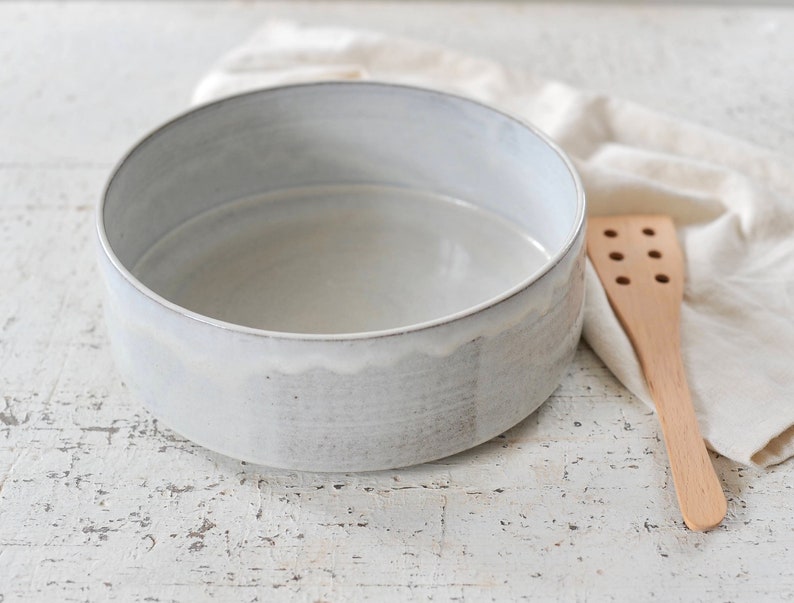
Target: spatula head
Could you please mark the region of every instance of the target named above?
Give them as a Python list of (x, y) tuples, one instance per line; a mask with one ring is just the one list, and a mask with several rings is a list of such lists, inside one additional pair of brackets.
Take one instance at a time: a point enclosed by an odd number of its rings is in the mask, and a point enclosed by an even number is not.
[(588, 218), (587, 247), (589, 257), (599, 276), (612, 306), (630, 337), (638, 325), (647, 321), (674, 320), (670, 327), (677, 329), (684, 284), (683, 258), (672, 219), (664, 215), (620, 215)]

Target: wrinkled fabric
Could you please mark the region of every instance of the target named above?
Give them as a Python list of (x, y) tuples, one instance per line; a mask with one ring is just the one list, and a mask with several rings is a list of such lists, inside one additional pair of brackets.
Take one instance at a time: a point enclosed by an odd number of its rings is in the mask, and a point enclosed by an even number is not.
[[(192, 101), (197, 104), (249, 90), (291, 83), (345, 79), (385, 81), (438, 89), (474, 98), (527, 120), (551, 136), (571, 155), (584, 182), (590, 215), (629, 213), (666, 213), (673, 216), (686, 259), (685, 297), (682, 309), (682, 352), (698, 420), (707, 445), (717, 452), (746, 465), (769, 466), (794, 456), (794, 174), (791, 159), (616, 98), (584, 91), (434, 45), (365, 31), (301, 26), (275, 20), (226, 56), (198, 84)], [(584, 338), (628, 390), (653, 407), (634, 351), (612, 310), (592, 266), (588, 265)]]

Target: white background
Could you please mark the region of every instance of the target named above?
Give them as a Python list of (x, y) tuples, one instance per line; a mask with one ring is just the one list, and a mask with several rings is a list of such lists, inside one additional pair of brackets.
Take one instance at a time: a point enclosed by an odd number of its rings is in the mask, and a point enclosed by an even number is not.
[(519, 598), (577, 600), (794, 600), (792, 462), (764, 471), (744, 469), (724, 458), (713, 457), (729, 501), (728, 518), (708, 535), (688, 532), (680, 519), (655, 416), (625, 391), (583, 344), (560, 389), (542, 409), (500, 438), (455, 457), (411, 469), (358, 475), (299, 474), (246, 465), (199, 448), (154, 421), (128, 393), (113, 370), (102, 322), (92, 236), (93, 209), (112, 165), (146, 131), (185, 108), (196, 80), (221, 53), (241, 41), (267, 17), (291, 17), (310, 23), (367, 27), (442, 43), (587, 88), (628, 98), (794, 156), (794, 10), (786, 7), (737, 7), (643, 4), (344, 2), (210, 2), (0, 3), (0, 501), (0, 600), (307, 600), (514, 600)]

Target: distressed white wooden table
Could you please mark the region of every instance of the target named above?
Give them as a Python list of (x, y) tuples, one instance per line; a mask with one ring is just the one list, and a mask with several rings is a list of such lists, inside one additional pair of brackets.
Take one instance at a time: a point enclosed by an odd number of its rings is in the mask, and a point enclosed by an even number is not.
[(211, 61), (270, 16), (292, 16), (309, 22), (364, 26), (450, 44), (582, 86), (608, 91), (794, 154), (793, 9), (570, 4), (280, 2), (33, 4), (0, 3), (0, 513), (0, 600), (272, 601), (567, 599), (571, 600), (794, 600), (794, 463), (763, 471), (744, 469), (721, 457), (714, 460), (730, 502), (727, 520), (708, 535), (688, 532), (680, 520), (656, 420), (646, 407), (627, 394), (583, 344), (560, 389), (541, 410), (504, 435), (467, 453), (416, 468), (368, 474), (301, 474), (247, 465), (194, 446), (152, 419), (128, 393), (113, 369), (101, 320), (100, 290), (93, 262), (92, 211), (112, 164), (141, 134), (185, 107), (193, 84)]

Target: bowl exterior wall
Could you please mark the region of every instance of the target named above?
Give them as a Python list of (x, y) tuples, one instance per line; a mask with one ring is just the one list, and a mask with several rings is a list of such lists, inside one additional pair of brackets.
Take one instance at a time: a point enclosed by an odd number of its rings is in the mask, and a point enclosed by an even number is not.
[(132, 285), (100, 250), (100, 264), (106, 287), (106, 321), (117, 365), (126, 383), (158, 419), (184, 436), (204, 446), (231, 457), (275, 467), (316, 471), (356, 471), (394, 468), (434, 460), (473, 447), (505, 431), (533, 412), (556, 389), (575, 351), (582, 327), (584, 292), (584, 228), (563, 257), (539, 279), (507, 299), (468, 316), (426, 328), (389, 335), (348, 339), (287, 338), (209, 324), (157, 302)]

